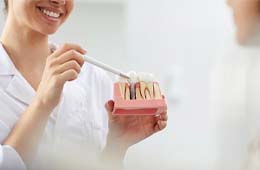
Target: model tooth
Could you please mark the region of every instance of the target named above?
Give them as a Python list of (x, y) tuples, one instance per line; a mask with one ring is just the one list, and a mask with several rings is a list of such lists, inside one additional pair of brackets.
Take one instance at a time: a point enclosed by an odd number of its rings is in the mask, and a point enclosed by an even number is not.
[(130, 96), (130, 87), (128, 83), (126, 83), (125, 86), (125, 98), (124, 96), (125, 100), (130, 100), (131, 99)]
[(118, 82), (123, 83), (127, 83), (128, 82), (126, 78), (120, 77), (118, 78)]
[(136, 83), (137, 81), (138, 83), (138, 74), (134, 71), (130, 71), (128, 74), (130, 78), (130, 82)]
[(152, 95), (151, 95), (153, 92), (153, 86), (149, 85), (151, 84), (147, 82), (149, 82), (149, 74), (145, 73), (141, 73), (143, 72), (139, 73), (140, 86), (141, 94), (145, 99), (151, 99), (152, 97)]
[(128, 74), (130, 78), (129, 82), (130, 84), (130, 97), (131, 99), (135, 99), (136, 97), (135, 85), (138, 81), (138, 77), (136, 72), (134, 71), (130, 71)]
[(118, 80), (119, 85), (120, 89), (121, 96), (124, 98), (125, 98), (126, 88), (127, 80), (125, 78), (119, 77)]
[(142, 96), (140, 86), (141, 86), (140, 83), (136, 83), (135, 88), (136, 94), (136, 98), (137, 100), (141, 100), (145, 99), (145, 96)]
[(146, 82), (144, 81), (145, 79), (145, 73), (142, 72), (138, 74), (139, 79), (140, 83), (139, 81), (140, 87), (140, 89), (141, 97), (142, 95), (145, 100), (145, 96)]
[(147, 77), (147, 83), (146, 83), (148, 91), (147, 89), (146, 92), (147, 99), (153, 99), (154, 97), (154, 79), (155, 79), (153, 74), (148, 74)]
[(157, 99), (162, 99), (162, 96), (159, 85), (158, 83), (154, 83), (154, 98)]
[(147, 76), (148, 78), (148, 82), (155, 82), (155, 76), (151, 73), (150, 72)]

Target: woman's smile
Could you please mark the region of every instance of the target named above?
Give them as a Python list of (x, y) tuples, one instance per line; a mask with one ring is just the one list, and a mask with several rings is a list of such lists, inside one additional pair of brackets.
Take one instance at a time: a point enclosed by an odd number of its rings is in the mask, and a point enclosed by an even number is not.
[(48, 23), (55, 23), (59, 22), (64, 14), (64, 13), (61, 9), (57, 9), (49, 7), (43, 7), (37, 6), (37, 10), (40, 12), (44, 19), (48, 21)]

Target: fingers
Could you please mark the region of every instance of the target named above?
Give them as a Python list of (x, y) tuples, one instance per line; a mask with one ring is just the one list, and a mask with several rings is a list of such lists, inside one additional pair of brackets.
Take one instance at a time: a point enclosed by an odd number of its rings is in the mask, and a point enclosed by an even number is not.
[(105, 105), (105, 107), (108, 112), (112, 112), (114, 107), (114, 101), (113, 100), (109, 100)]
[(37, 92), (38, 100), (43, 101), (45, 101), (40, 103), (45, 103), (46, 108), (48, 108), (48, 110), (51, 110), (59, 103), (64, 84), (68, 81), (70, 81), (75, 80), (80, 72), (81, 68), (83, 65), (84, 61), (82, 55), (86, 53), (86, 51), (78, 45), (74, 44), (65, 44), (54, 52), (49, 56), (47, 57), (45, 66), (41, 81), (37, 90)]
[(81, 68), (81, 66), (74, 60), (70, 60), (72, 61), (69, 61), (61, 65), (57, 66), (57, 70), (56, 68), (54, 75), (55, 74), (63, 73), (68, 70), (73, 70), (77, 72), (79, 75)]
[(168, 116), (167, 112), (164, 112), (160, 114), (155, 116), (156, 120), (157, 121), (161, 120), (164, 121), (168, 121)]
[(161, 131), (162, 130), (166, 128), (167, 126), (167, 121), (163, 121), (159, 120), (159, 122), (158, 120), (154, 127), (155, 132)]
[[(74, 49), (70, 49), (72, 50), (66, 51), (58, 56), (57, 55), (56, 57), (57, 53), (50, 56), (47, 59), (47, 64), (52, 68), (65, 63), (69, 61), (74, 60), (82, 67), (84, 63), (84, 60), (82, 54)], [(52, 56), (54, 55), (54, 57)]]
[(168, 117), (167, 112), (164, 112), (160, 114), (161, 115), (156, 116), (156, 121), (155, 119), (156, 123), (154, 127), (155, 132), (161, 131), (161, 130), (165, 129), (167, 125)]
[(58, 63), (56, 64), (63, 64), (69, 61), (74, 60), (79, 63), (80, 67), (81, 66), (84, 64), (84, 60), (82, 56), (82, 54), (75, 50), (70, 50), (66, 52), (61, 55), (57, 58), (54, 60)]
[[(60, 48), (53, 53), (52, 55), (47, 58), (46, 67), (47, 72), (51, 73), (50, 77), (51, 76), (53, 76), (58, 85), (66, 82), (67, 81), (75, 80), (80, 72), (82, 65), (83, 67), (84, 61), (82, 55), (86, 53), (86, 51), (78, 45), (74, 44), (65, 44)], [(60, 80), (61, 82), (58, 81)]]
[(68, 51), (73, 50), (74, 50), (82, 54), (82, 55), (86, 53), (86, 50), (85, 50), (80, 46), (76, 44), (68, 43), (67, 43), (63, 45), (54, 52), (52, 56), (55, 57), (57, 57)]
[(59, 81), (60, 79), (62, 84), (63, 84), (67, 81), (72, 81), (76, 79), (77, 79), (78, 75), (78, 74), (75, 70), (71, 69), (69, 70), (68, 70), (59, 75)]
[(168, 119), (168, 117), (167, 112), (164, 112), (160, 114), (160, 120), (165, 121), (169, 120)]

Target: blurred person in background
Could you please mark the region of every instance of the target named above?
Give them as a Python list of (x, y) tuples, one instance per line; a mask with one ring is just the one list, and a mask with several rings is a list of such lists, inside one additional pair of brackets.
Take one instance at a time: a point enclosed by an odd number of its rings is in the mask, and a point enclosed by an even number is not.
[(228, 50), (224, 55), (217, 58), (217, 63), (213, 70), (212, 81), (211, 98), (212, 96), (211, 108), (212, 120), (216, 136), (215, 137), (217, 156), (215, 166), (217, 170), (260, 170), (260, 103), (260, 31), (260, 0), (228, 0), (228, 4), (232, 10), (234, 23), (236, 30), (236, 36), (231, 43), (227, 41), (226, 37), (223, 37), (223, 41), (228, 43)]

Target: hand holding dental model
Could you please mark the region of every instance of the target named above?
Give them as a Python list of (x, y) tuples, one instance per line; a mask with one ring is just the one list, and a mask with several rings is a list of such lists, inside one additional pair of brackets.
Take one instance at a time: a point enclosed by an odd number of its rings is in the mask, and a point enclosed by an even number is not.
[[(108, 153), (116, 156), (109, 159), (123, 159), (126, 151), (129, 147), (162, 130), (166, 127), (168, 118), (167, 113), (167, 107), (164, 98), (161, 93), (158, 83), (154, 81), (154, 76), (151, 74), (130, 72), (129, 77), (131, 79), (127, 80), (121, 77), (118, 83), (115, 83), (115, 101), (110, 101), (105, 105), (109, 113), (109, 132), (107, 142), (107, 149), (103, 152)], [(115, 153), (115, 149), (119, 151)], [(111, 150), (108, 148), (113, 148)]]
[(104, 160), (108, 160), (112, 168), (116, 164), (118, 164), (118, 160), (122, 161), (127, 150), (131, 146), (137, 143), (159, 131), (164, 129), (166, 127), (168, 118), (167, 113), (167, 106), (164, 97), (161, 93), (159, 83), (155, 81), (155, 79), (153, 75), (149, 73), (141, 73), (137, 74), (136, 72), (132, 71), (127, 74), (125, 74), (119, 70), (105, 64), (86, 55), (82, 57), (86, 60), (85, 61), (90, 63), (105, 70), (120, 76), (118, 82), (114, 84), (114, 101), (107, 102), (106, 107), (109, 114), (109, 132), (107, 140), (107, 145), (103, 153)]

